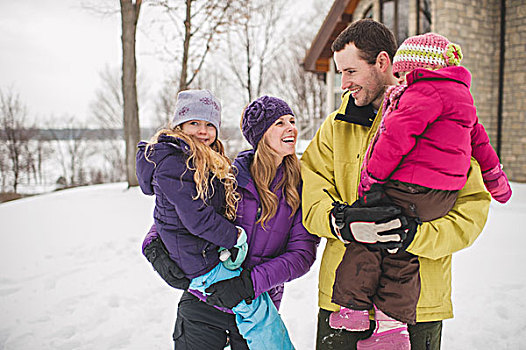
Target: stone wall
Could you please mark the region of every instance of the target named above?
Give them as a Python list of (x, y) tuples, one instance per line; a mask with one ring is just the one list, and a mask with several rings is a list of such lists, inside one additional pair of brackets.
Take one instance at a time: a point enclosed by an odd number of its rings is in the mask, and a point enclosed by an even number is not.
[(503, 123), (502, 128), (503, 138), (501, 146), (501, 159), (508, 175), (513, 181), (526, 182), (526, 3), (522, 0), (506, 0), (506, 21), (504, 84), (503, 109)]
[(500, 17), (498, 7), (498, 1), (492, 0), (449, 0), (447, 1), (434, 1), (432, 5), (432, 30), (447, 37), (451, 41), (460, 45), (464, 56), (462, 65), (469, 69), (472, 74), (472, 85), (471, 90), (480, 120), (486, 128), (492, 142), (496, 136), (497, 125), (496, 120), (497, 113), (498, 83), (499, 41)]
[[(464, 54), (462, 65), (469, 69), (472, 74), (472, 85), (471, 89), (480, 122), (485, 126), (493, 146), (497, 148), (498, 99), (501, 15), (500, 10), (501, 0), (431, 0), (432, 18), (432, 31), (444, 35), (450, 40), (460, 45)], [(503, 114), (501, 145), (501, 160), (508, 175), (513, 181), (526, 182), (526, 2), (522, 0), (506, 0), (505, 62), (504, 71)], [(374, 19), (379, 20), (378, 16), (381, 0), (361, 0), (354, 11), (354, 20), (360, 19), (372, 4), (374, 11)], [(409, 34), (414, 36), (416, 28), (416, 1), (410, 1)]]

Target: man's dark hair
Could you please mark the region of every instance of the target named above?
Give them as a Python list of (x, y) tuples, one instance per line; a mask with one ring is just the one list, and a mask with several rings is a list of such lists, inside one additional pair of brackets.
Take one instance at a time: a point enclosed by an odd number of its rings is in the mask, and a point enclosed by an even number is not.
[(396, 41), (392, 32), (383, 24), (371, 19), (361, 19), (349, 25), (346, 29), (342, 31), (334, 41), (331, 48), (333, 52), (337, 52), (343, 50), (347, 44), (352, 43), (360, 50), (360, 57), (370, 64), (374, 64), (378, 55), (381, 51), (386, 51), (392, 63), (397, 47)]

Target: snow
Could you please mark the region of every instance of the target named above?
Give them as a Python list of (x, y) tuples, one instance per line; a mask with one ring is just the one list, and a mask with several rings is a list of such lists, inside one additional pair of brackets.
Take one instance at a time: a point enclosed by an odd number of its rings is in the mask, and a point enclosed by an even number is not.
[[(142, 195), (138, 188), (127, 189), (124, 183), (77, 188), (0, 204), (1, 239), (0, 254), (0, 349), (173, 349), (171, 336), (175, 319), (176, 305), (181, 292), (171, 289), (160, 279), (140, 252), (141, 242), (152, 221), (153, 198)], [(526, 334), (526, 309), (523, 297), (526, 293), (526, 278), (520, 258), (526, 242), (521, 220), (526, 212), (526, 184), (511, 183), (515, 194), (506, 206), (492, 201), (488, 222), (482, 234), (473, 246), (454, 255), (454, 278), (453, 282), (455, 318), (444, 322), (442, 349), (519, 349)], [(314, 349), (317, 308), (317, 274), (322, 246), (318, 260), (306, 276), (287, 284), (281, 312), (297, 350)]]

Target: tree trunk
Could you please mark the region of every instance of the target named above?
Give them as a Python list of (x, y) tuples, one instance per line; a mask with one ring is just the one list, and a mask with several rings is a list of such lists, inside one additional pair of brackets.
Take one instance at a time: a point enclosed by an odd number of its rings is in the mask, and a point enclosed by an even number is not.
[(128, 183), (128, 187), (138, 186), (138, 181), (136, 176), (135, 165), (136, 146), (140, 138), (140, 132), (138, 110), (136, 79), (136, 58), (135, 53), (136, 29), (142, 0), (136, 0), (134, 5), (131, 0), (120, 0), (122, 23), (122, 34), (121, 38), (122, 42), (122, 80), (123, 102), (123, 122), (126, 153), (126, 175)]
[(181, 69), (179, 87), (179, 91), (185, 90), (188, 88), (187, 84), (187, 80), (188, 72), (187, 74), (188, 66), (189, 50), (190, 44), (191, 34), (192, 36), (191, 29), (191, 12), (192, 0), (186, 0), (186, 11), (184, 24), (185, 26), (185, 31), (183, 45), (183, 51)]

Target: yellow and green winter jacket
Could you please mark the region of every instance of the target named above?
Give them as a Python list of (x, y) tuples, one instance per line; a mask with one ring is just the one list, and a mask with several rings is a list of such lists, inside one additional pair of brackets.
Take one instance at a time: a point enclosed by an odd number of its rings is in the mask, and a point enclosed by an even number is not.
[[(381, 112), (376, 113), (371, 106), (357, 107), (348, 92), (342, 96), (342, 103), (339, 109), (333, 113), (326, 119), (305, 151), (301, 159), (302, 167), (303, 190), (302, 203), (304, 225), (311, 233), (327, 239), (319, 274), (319, 307), (331, 311), (339, 310), (339, 305), (331, 303), (331, 299), (336, 270), (343, 256), (345, 249), (344, 245), (331, 234), (328, 220), (332, 201), (322, 189), (327, 189), (335, 199), (352, 204), (357, 198), (360, 169), (366, 149), (380, 122)], [(451, 297), (451, 270), (452, 254), (471, 245), (482, 231), (486, 221), (491, 197), (484, 187), (479, 166), (476, 161), (472, 159), (467, 181), (463, 189), (459, 191), (457, 202), (446, 216), (421, 225), (407, 251), (418, 256), (420, 264), (421, 292), (417, 308), (417, 322), (437, 321), (453, 317)]]

